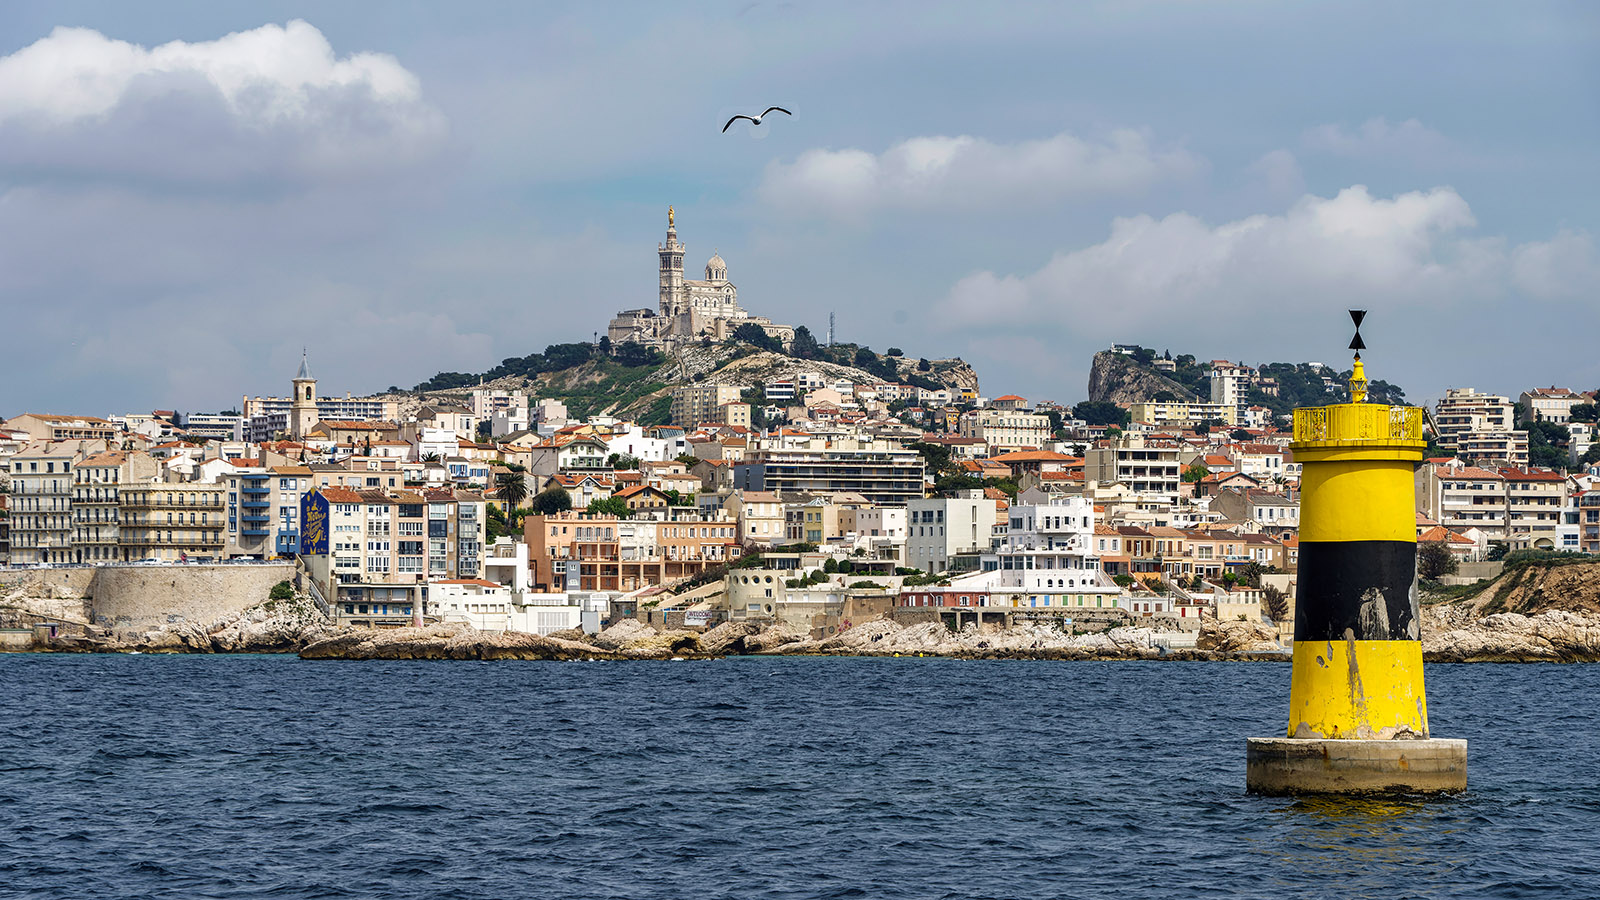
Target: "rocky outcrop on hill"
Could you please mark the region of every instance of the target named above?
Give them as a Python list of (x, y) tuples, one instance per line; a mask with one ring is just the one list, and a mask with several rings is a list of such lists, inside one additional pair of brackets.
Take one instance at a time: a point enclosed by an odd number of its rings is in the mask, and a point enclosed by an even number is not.
[(1202, 626), (1196, 640), (1196, 649), (1221, 653), (1277, 653), (1282, 651), (1276, 631), (1261, 621), (1250, 622), (1241, 620), (1221, 621), (1208, 620)]
[(1150, 401), (1158, 392), (1166, 391), (1181, 400), (1193, 400), (1193, 392), (1181, 383), (1141, 366), (1128, 356), (1110, 351), (1100, 351), (1093, 357), (1088, 384), (1088, 400), (1093, 401), (1105, 401), (1120, 404), (1125, 404)]

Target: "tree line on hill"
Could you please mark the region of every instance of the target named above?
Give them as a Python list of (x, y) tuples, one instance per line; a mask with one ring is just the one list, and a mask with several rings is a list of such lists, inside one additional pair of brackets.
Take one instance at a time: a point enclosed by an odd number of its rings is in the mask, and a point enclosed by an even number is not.
[[(1287, 415), (1295, 408), (1349, 402), (1348, 383), (1352, 370), (1335, 373), (1331, 368), (1307, 363), (1278, 363), (1262, 363), (1256, 368), (1261, 377), (1274, 379), (1278, 385), (1276, 396), (1257, 387), (1249, 389), (1247, 403), (1268, 409), (1275, 415)], [(1169, 350), (1159, 355), (1152, 349), (1135, 345), (1128, 356), (1138, 365), (1188, 388), (1196, 399), (1208, 401), (1210, 397), (1210, 366), (1190, 354), (1172, 355)], [(1381, 379), (1371, 380), (1368, 388), (1369, 402), (1396, 405), (1404, 404), (1404, 389)], [(1160, 392), (1149, 399), (1159, 402), (1188, 402), (1191, 398), (1178, 397), (1168, 392)], [(1157, 358), (1174, 363), (1173, 371), (1161, 371), (1154, 366)], [(1328, 385), (1323, 378), (1330, 378), (1334, 384)]]
[[(508, 376), (531, 378), (540, 374), (565, 371), (596, 359), (607, 359), (619, 366), (632, 369), (660, 367), (666, 358), (659, 350), (631, 341), (612, 343), (608, 337), (601, 337), (597, 343), (565, 343), (548, 345), (542, 353), (503, 359), (500, 364), (483, 373), (441, 372), (412, 388), (417, 392), (458, 390)], [(726, 345), (741, 345), (798, 359), (832, 363), (861, 369), (886, 382), (906, 384), (928, 390), (939, 390), (945, 386), (932, 377), (932, 364), (927, 358), (919, 359), (913, 371), (902, 373), (895, 360), (904, 356), (900, 348), (890, 348), (882, 355), (868, 347), (852, 344), (821, 345), (806, 326), (799, 326), (789, 349), (757, 324), (747, 322), (736, 327)], [(707, 338), (701, 341), (707, 346), (712, 342)]]

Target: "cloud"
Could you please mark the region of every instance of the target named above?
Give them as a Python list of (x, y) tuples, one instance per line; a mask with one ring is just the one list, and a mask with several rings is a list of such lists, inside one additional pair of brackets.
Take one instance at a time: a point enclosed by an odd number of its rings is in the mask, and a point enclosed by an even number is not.
[(306, 181), (380, 173), (427, 158), (440, 148), (446, 131), (444, 116), (422, 98), (419, 80), (388, 54), (358, 53), (339, 58), (318, 28), (297, 19), (284, 26), (268, 25), (201, 43), (175, 41), (150, 48), (108, 38), (96, 30), (65, 27), (0, 60), (0, 166), (11, 180), (90, 179), (151, 179), (163, 182), (210, 184), (261, 181)]
[(1065, 324), (1089, 339), (1119, 339), (1158, 327), (1172, 333), (1171, 322), (1191, 323), (1196, 338), (1258, 328), (1283, 329), (1290, 309), (1368, 305), (1453, 313), (1524, 291), (1541, 297), (1566, 296), (1585, 289), (1596, 269), (1590, 236), (1573, 232), (1507, 249), (1503, 241), (1466, 234), (1477, 224), (1465, 200), (1450, 188), (1405, 193), (1385, 200), (1356, 185), (1331, 198), (1305, 196), (1282, 215), (1256, 215), (1214, 227), (1187, 213), (1117, 219), (1107, 240), (1087, 248), (1060, 253), (1035, 272), (1023, 275), (972, 274), (956, 283), (936, 311), (947, 328), (985, 326), (1025, 329)]
[(1454, 144), (1442, 134), (1424, 125), (1414, 118), (1393, 124), (1381, 117), (1369, 119), (1352, 132), (1337, 124), (1324, 124), (1306, 131), (1302, 139), (1307, 148), (1340, 156), (1361, 159), (1397, 158), (1416, 161), (1428, 160), (1457, 153)]
[(1248, 174), (1255, 180), (1272, 196), (1278, 197), (1291, 196), (1298, 196), (1304, 191), (1304, 178), (1298, 162), (1292, 153), (1283, 149), (1277, 149), (1269, 152), (1251, 164), (1247, 169)]
[(826, 217), (853, 217), (879, 209), (926, 210), (994, 208), (1001, 209), (1048, 204), (1067, 196), (1142, 193), (1160, 182), (1187, 180), (1205, 168), (1205, 161), (1180, 147), (1163, 150), (1152, 148), (1145, 133), (1120, 129), (1098, 144), (1064, 133), (1049, 138), (1005, 144), (970, 136), (916, 137), (896, 144), (878, 154), (856, 149), (806, 151), (792, 162), (774, 162), (766, 169), (758, 194), (769, 203)]

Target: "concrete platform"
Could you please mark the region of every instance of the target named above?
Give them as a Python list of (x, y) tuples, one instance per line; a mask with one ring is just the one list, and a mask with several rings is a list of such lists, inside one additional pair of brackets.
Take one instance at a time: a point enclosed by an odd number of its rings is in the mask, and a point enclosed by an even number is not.
[(1440, 793), (1465, 791), (1467, 784), (1467, 741), (1450, 739), (1400, 740), (1336, 740), (1277, 738), (1248, 738), (1246, 784), (1248, 792), (1267, 795)]

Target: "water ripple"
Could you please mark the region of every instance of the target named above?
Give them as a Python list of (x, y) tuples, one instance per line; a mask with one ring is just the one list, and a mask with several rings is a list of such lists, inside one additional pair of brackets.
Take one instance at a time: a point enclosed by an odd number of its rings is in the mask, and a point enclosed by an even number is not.
[(0, 657), (0, 897), (396, 898), (1059, 898), (1463, 897), (1577, 896), (1593, 886), (1591, 836), (1600, 830), (1600, 666), (1432, 666), (1428, 672), (1434, 732), (1472, 741), (1472, 791), (1449, 800), (1259, 799), (1242, 794), (1244, 736), (1278, 733), (1286, 713), (1287, 665), (961, 662), (930, 659), (738, 659), (668, 667), (610, 663), (325, 664), (285, 657)]

